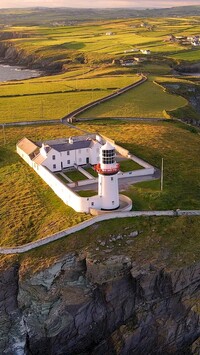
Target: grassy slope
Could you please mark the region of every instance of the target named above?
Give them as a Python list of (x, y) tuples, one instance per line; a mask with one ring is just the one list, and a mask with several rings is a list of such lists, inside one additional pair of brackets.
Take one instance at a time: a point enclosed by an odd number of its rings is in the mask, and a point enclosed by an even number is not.
[[(45, 126), (41, 127), (33, 127), (10, 129), (5, 129), (7, 145), (3, 146), (2, 141), (2, 129), (0, 135), (1, 144), (0, 149), (0, 162), (1, 178), (0, 182), (1, 198), (1, 218), (2, 222), (0, 236), (1, 234), (0, 245), (18, 245), (58, 231), (80, 222), (89, 217), (84, 214), (77, 213), (72, 209), (64, 204), (42, 180), (15, 152), (15, 143), (21, 138), (26, 135), (36, 140), (47, 138), (53, 138), (72, 134), (71, 130), (60, 126), (54, 127)], [(78, 133), (76, 130), (74, 133)]]
[(187, 102), (184, 98), (177, 96), (164, 92), (162, 88), (155, 85), (150, 78), (150, 80), (120, 96), (86, 111), (78, 117), (80, 118), (89, 117), (123, 117), (156, 118), (161, 118), (165, 117), (163, 110), (173, 110), (179, 107), (186, 105)]
[[(198, 261), (200, 257), (200, 237), (199, 233), (200, 227), (200, 217), (180, 217), (176, 218), (158, 217), (153, 218), (127, 218), (117, 221), (116, 219), (99, 223), (78, 233), (73, 234), (68, 237), (15, 258), (21, 263), (21, 275), (36, 272), (52, 264), (60, 258), (64, 257), (68, 253), (75, 252), (91, 257), (96, 260), (103, 260), (113, 255), (125, 255), (130, 257), (132, 261), (142, 266), (145, 266), (150, 264), (156, 267), (171, 269), (191, 265)], [(137, 238), (133, 238), (131, 243), (127, 245), (126, 241), (132, 239), (127, 237), (117, 242), (109, 242), (110, 236), (127, 235), (132, 231), (137, 231), (141, 232)], [(101, 246), (99, 241), (106, 241), (105, 247)]]
[(200, 166), (200, 162), (198, 157), (199, 151), (199, 135), (189, 131), (189, 127), (169, 122), (153, 124), (138, 123), (132, 124), (127, 123), (119, 125), (113, 125), (111, 131), (109, 121), (97, 128), (102, 133), (114, 139), (119, 144), (123, 146), (133, 153), (143, 158), (155, 166), (161, 167), (161, 158), (164, 158), (164, 192), (162, 193), (158, 190), (150, 190), (131, 188), (128, 193), (133, 200), (133, 205), (135, 209), (146, 209), (189, 208), (199, 208), (200, 194), (199, 186), (200, 180), (199, 174)]
[[(135, 154), (143, 158), (159, 168), (162, 156), (164, 159), (165, 168), (164, 177), (164, 193), (159, 192), (159, 186), (148, 185), (144, 187), (138, 186), (131, 187), (126, 192), (133, 200), (134, 209), (200, 208), (199, 173), (199, 135), (190, 132), (184, 127), (170, 123), (139, 124), (121, 123), (111, 125), (103, 123), (99, 124), (79, 125), (80, 128), (87, 129), (92, 132), (97, 131), (108, 136)], [(7, 144), (3, 147), (3, 137), (0, 131), (1, 153), (1, 182), (0, 187), (2, 207), (1, 245), (15, 245), (39, 238), (75, 224), (88, 217), (83, 214), (79, 214), (63, 204), (36, 174), (14, 151), (16, 141), (25, 135), (34, 140), (68, 136), (78, 133), (59, 124), (58, 126), (6, 128), (5, 132)]]

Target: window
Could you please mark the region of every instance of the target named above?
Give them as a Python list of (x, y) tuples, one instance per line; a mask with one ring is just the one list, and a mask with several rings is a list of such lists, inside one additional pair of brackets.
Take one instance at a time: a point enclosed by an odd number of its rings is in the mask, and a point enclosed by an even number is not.
[(102, 160), (103, 164), (113, 164), (114, 162), (114, 158), (103, 158)]
[(94, 202), (91, 202), (91, 206), (94, 206)]
[(114, 201), (112, 201), (112, 205), (114, 205)]
[(88, 147), (86, 150), (87, 154), (89, 151)]
[(55, 160), (56, 156), (55, 158), (55, 155), (52, 155), (52, 160)]
[(111, 179), (112, 182), (114, 180), (112, 176)]
[(67, 155), (70, 155), (70, 151), (67, 151)]
[(56, 169), (56, 164), (53, 164), (53, 169)]
[(115, 150), (103, 150), (102, 153), (102, 160), (103, 164), (110, 164), (114, 163), (115, 159)]
[(78, 153), (81, 153), (81, 149), (80, 150), (79, 148)]
[(67, 160), (67, 164), (70, 164), (70, 160)]

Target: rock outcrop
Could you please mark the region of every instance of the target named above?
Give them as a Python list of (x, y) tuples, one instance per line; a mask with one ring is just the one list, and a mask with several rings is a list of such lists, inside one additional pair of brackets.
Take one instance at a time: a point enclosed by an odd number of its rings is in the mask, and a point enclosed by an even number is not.
[(24, 66), (31, 69), (36, 69), (47, 72), (48, 73), (56, 73), (61, 71), (62, 69), (62, 64), (58, 62), (53, 61), (53, 58), (45, 59), (35, 54), (32, 54), (28, 53), (24, 50), (20, 50), (16, 47), (10, 42), (8, 41), (0, 41), (0, 59), (7, 63), (7, 64), (14, 65)]
[(200, 324), (199, 314), (200, 306), (200, 264), (170, 272), (152, 265), (137, 265), (128, 257), (122, 255), (108, 258), (102, 261), (83, 255), (70, 254), (50, 267), (27, 278), (19, 279), (17, 265), (1, 273), (0, 309), (1, 313), (0, 342), (0, 353), (9, 355), (38, 354), (58, 355), (71, 354), (118, 354), (122, 355), (131, 354), (192, 354), (197, 355), (199, 350)]

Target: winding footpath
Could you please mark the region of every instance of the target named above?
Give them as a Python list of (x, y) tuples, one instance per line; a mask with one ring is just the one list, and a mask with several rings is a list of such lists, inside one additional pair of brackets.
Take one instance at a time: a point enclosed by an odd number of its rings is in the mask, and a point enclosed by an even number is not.
[(58, 240), (71, 234), (82, 230), (98, 222), (119, 218), (136, 217), (152, 217), (158, 216), (156, 217), (163, 216), (171, 217), (186, 216), (200, 216), (200, 210), (167, 210), (165, 211), (143, 211), (121, 212), (111, 212), (95, 217), (69, 228), (36, 241), (19, 246), (15, 247), (10, 247), (0, 248), (0, 254), (21, 254)]

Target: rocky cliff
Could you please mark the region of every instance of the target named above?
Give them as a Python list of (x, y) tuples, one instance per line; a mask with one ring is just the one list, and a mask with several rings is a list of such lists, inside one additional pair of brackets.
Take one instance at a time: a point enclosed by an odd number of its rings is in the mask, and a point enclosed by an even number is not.
[[(15, 65), (24, 66), (31, 69), (38, 69), (50, 73), (54, 73), (58, 72), (62, 70), (62, 64), (53, 60), (53, 58), (45, 59), (44, 58), (32, 53), (31, 54), (21, 49), (20, 50), (9, 40), (15, 38), (20, 38), (20, 33), (16, 34), (12, 32), (5, 32), (0, 34), (0, 59), (8, 64)], [(22, 34), (22, 37), (27, 36)]]
[(199, 317), (200, 305), (200, 264), (171, 272), (153, 265), (138, 265), (125, 256), (110, 257), (100, 261), (89, 256), (70, 254), (50, 267), (33, 275), (20, 278), (20, 268), (16, 265), (1, 273), (0, 308), (1, 313), (0, 342), (0, 353), (9, 355), (38, 354), (59, 355), (82, 354), (123, 354), (199, 354), (200, 321)]

